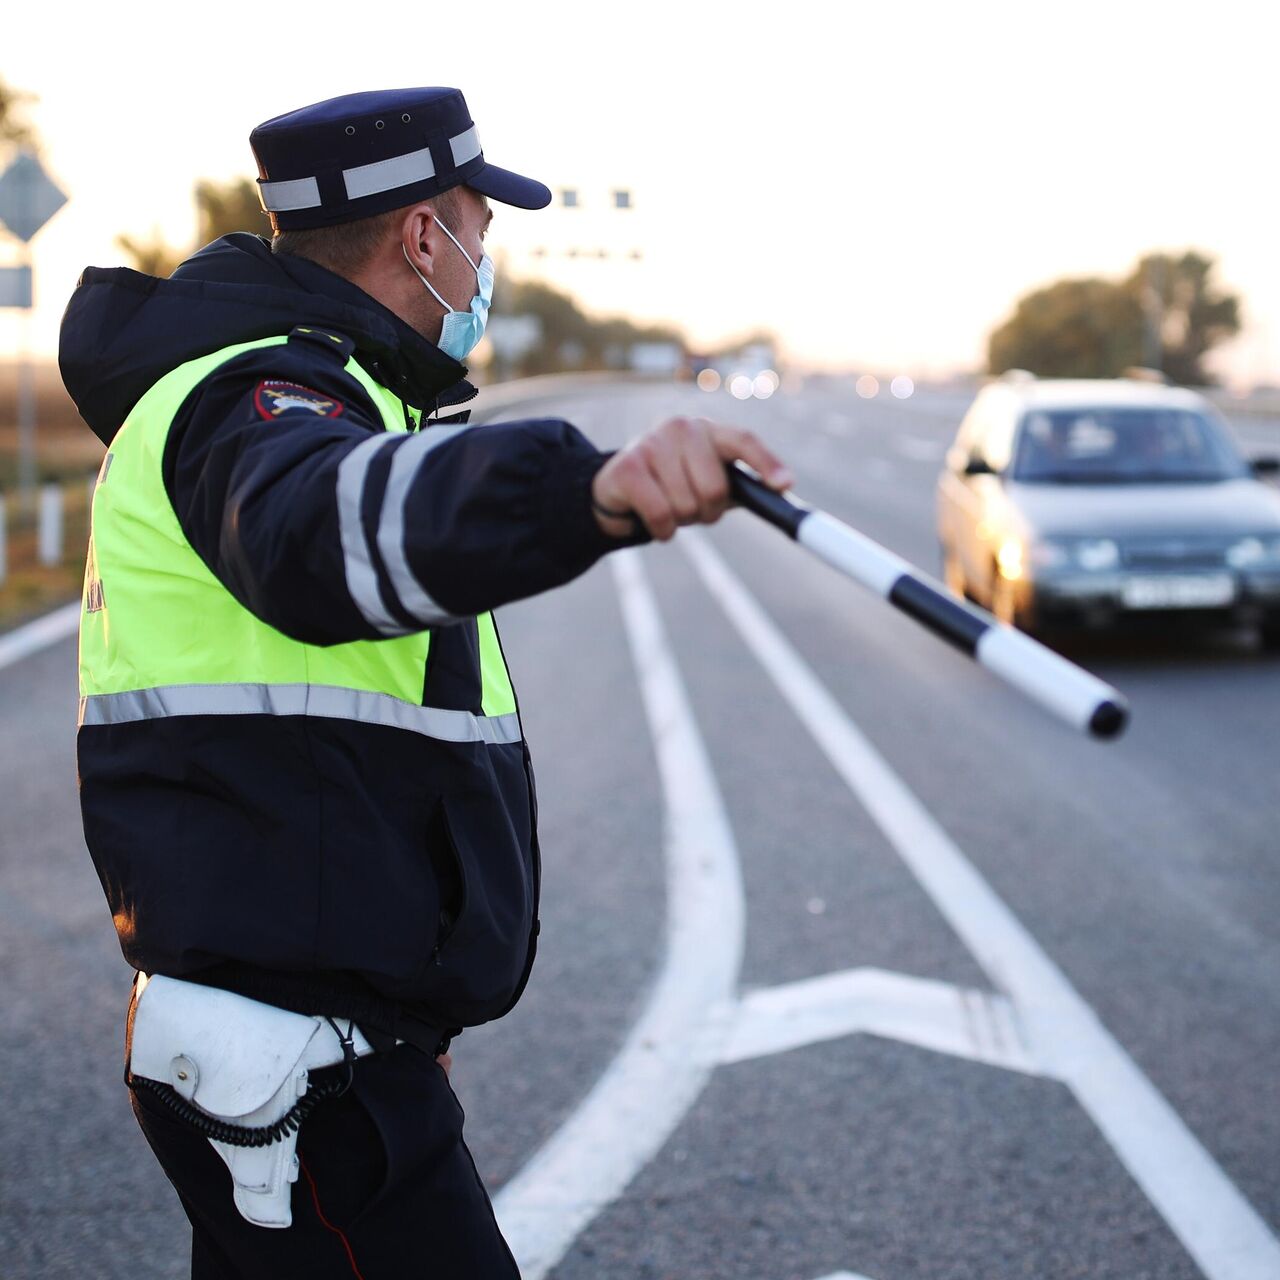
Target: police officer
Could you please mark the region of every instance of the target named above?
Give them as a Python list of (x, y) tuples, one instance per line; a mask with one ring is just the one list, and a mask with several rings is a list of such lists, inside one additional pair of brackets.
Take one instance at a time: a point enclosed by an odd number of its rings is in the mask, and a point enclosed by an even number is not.
[(108, 446), (95, 499), (82, 617), (78, 754), (84, 829), (128, 961), (140, 975), (131, 1005), (129, 1079), (136, 1117), (193, 1224), (193, 1277), (510, 1277), (517, 1273), (462, 1138), (462, 1115), (447, 1082), (449, 1037), (510, 1010), (526, 985), (536, 946), (539, 873), (533, 774), (491, 609), (572, 580), (610, 549), (718, 518), (729, 502), (723, 462), (743, 458), (779, 489), (790, 480), (778, 460), (750, 435), (700, 420), (673, 419), (611, 456), (553, 418), (468, 428), (464, 360), (482, 334), (495, 274), (485, 247), (493, 202), (536, 210), (551, 200), (546, 186), (488, 163), (461, 92), (424, 88), (343, 96), (265, 122), (251, 136), (274, 239), (235, 233), (204, 247), (165, 281), (127, 270), (86, 269), (66, 312), (59, 358), (65, 382), (85, 419)]

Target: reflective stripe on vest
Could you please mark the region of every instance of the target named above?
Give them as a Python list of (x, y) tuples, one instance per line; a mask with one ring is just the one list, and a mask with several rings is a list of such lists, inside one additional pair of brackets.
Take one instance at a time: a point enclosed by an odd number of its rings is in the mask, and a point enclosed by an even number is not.
[[(142, 397), (113, 441), (95, 492), (81, 624), (80, 678), (81, 724), (91, 726), (174, 716), (244, 714), (307, 715), (384, 725), (450, 742), (514, 743), (521, 739), (512, 686), (490, 614), (477, 617), (482, 715), (421, 705), (430, 635), (425, 629), (407, 634), (382, 603), (360, 512), (369, 460), (406, 431), (406, 406), (352, 358), (345, 369), (367, 389), (386, 430), (353, 449), (337, 470), (339, 520), (348, 591), (362, 612), (387, 638), (320, 647), (292, 640), (256, 617), (226, 590), (191, 547), (181, 528), (162, 481), (163, 454), (172, 422), (191, 391), (220, 365), (245, 351), (288, 341), (279, 337), (233, 346), (189, 362), (163, 377)], [(453, 430), (432, 429), (398, 448), (394, 505), (388, 487), (375, 538), (403, 607), (425, 626), (453, 621), (415, 582), (403, 551), (403, 506), (416, 469)]]
[(517, 743), (522, 738), (517, 715), (479, 716), (460, 710), (411, 705), (387, 695), (326, 686), (294, 685), (178, 685), (81, 698), (80, 724), (107, 725), (141, 720), (194, 715), (235, 715), (314, 716), (380, 724), (451, 742)]

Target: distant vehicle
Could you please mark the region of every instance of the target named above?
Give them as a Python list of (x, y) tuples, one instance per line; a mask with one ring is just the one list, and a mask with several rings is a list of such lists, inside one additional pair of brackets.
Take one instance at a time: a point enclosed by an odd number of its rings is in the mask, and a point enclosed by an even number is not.
[(1182, 617), (1253, 625), (1268, 648), (1280, 648), (1280, 492), (1258, 478), (1280, 472), (1280, 458), (1244, 459), (1214, 406), (1194, 392), (1136, 380), (1039, 380), (1017, 373), (983, 387), (963, 420), (937, 486), (937, 525), (947, 586), (1012, 624), (1034, 633), (1066, 625), (1105, 629), (1138, 619)]

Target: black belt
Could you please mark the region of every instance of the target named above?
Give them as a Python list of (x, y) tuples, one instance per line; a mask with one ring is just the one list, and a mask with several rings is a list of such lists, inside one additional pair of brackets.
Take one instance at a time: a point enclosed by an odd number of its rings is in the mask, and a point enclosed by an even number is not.
[(230, 960), (199, 971), (175, 975), (189, 981), (217, 987), (297, 1013), (353, 1020), (377, 1052), (389, 1051), (400, 1040), (433, 1057), (446, 1052), (452, 1039), (462, 1028), (447, 1028), (418, 1011), (382, 996), (356, 975), (338, 972), (300, 973), (264, 969)]

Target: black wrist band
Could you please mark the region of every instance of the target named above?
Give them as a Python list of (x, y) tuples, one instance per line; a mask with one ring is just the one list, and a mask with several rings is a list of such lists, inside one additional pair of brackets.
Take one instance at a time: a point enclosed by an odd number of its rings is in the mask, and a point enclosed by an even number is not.
[(597, 513), (608, 518), (618, 520), (630, 520), (633, 524), (637, 521), (634, 512), (628, 511), (619, 512), (603, 506), (592, 495), (591, 500), (591, 508)]

